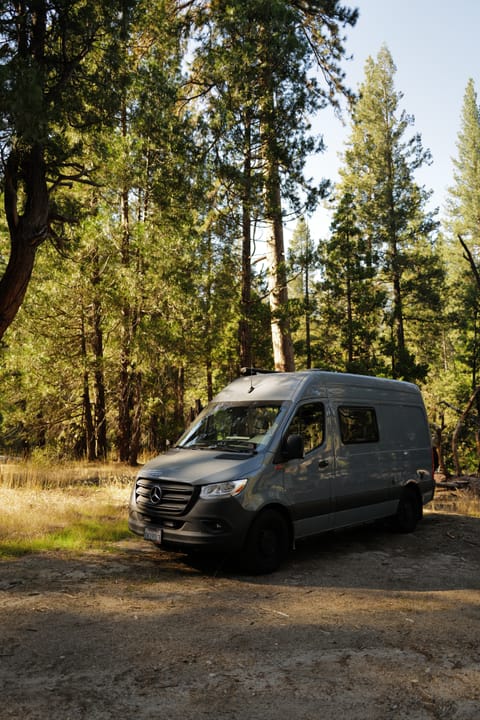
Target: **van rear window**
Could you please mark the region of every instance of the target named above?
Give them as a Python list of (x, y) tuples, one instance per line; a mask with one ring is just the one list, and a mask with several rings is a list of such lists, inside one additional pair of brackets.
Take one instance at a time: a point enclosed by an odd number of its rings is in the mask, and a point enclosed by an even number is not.
[(354, 444), (378, 442), (379, 438), (377, 421), (375, 409), (370, 407), (347, 406), (343, 406), (338, 408), (341, 438), (344, 444)]

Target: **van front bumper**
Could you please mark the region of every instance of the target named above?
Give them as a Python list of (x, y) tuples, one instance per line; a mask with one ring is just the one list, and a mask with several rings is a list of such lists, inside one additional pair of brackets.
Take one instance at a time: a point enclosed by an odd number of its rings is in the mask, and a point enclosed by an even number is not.
[[(195, 508), (185, 517), (152, 517), (139, 512), (134, 508), (130, 508), (128, 523), (129, 528), (132, 532), (149, 540), (157, 534), (160, 542), (152, 541), (160, 546), (175, 549), (206, 550), (232, 552), (241, 550), (244, 544), (248, 530), (253, 519), (254, 513), (244, 510), (237, 501), (231, 499), (215, 502), (197, 503), (203, 507)], [(146, 529), (148, 537), (144, 536)]]

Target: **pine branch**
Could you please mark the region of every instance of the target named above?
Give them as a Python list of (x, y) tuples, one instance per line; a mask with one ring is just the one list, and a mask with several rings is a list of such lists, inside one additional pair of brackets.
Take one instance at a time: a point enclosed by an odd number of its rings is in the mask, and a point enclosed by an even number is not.
[(480, 291), (480, 273), (470, 250), (460, 234), (458, 234), (458, 238), (464, 250), (464, 257), (469, 263), (475, 278), (477, 286)]

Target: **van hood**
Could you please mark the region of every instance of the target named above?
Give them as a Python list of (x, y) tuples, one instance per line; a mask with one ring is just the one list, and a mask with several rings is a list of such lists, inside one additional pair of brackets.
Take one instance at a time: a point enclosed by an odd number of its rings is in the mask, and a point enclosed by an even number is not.
[(197, 485), (236, 479), (247, 476), (257, 469), (264, 459), (264, 453), (252, 454), (237, 453), (220, 450), (199, 450), (175, 448), (149, 461), (138, 473), (138, 477), (153, 479), (165, 479)]

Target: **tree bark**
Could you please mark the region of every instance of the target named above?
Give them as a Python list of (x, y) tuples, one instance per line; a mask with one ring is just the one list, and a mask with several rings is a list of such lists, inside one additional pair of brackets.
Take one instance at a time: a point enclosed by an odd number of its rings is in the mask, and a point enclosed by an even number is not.
[(83, 385), (82, 402), (83, 406), (82, 421), (82, 435), (81, 450), (82, 456), (86, 456), (88, 461), (92, 461), (96, 459), (95, 442), (95, 437), (92, 408), (90, 396), (90, 378), (88, 368), (87, 340), (85, 326), (84, 312), (82, 307), (81, 334), (81, 354), (83, 365)]
[(271, 316), (272, 345), (274, 358), (274, 366), (276, 371), (295, 371), (295, 365), (292, 338), (291, 340), (288, 306), (288, 294), (285, 257), (283, 225), (281, 214), (281, 198), (278, 172), (275, 167), (269, 170), (270, 198), (270, 205), (267, 220), (271, 224), (267, 244), (268, 279), (269, 297)]
[(142, 403), (141, 404), (142, 384), (142, 380), (141, 373), (137, 372), (135, 375), (133, 386), (133, 415), (131, 421), (132, 434), (131, 435), (129, 447), (129, 456), (128, 461), (131, 466), (136, 466), (138, 461), (138, 456), (140, 451), (141, 437)]
[[(134, 342), (137, 325), (137, 313), (131, 297), (128, 293), (122, 301), (121, 313), (122, 317), (121, 324), (119, 390), (118, 436), (117, 441), (119, 457), (120, 461), (135, 465), (137, 461), (135, 444), (136, 432), (135, 422), (141, 415), (138, 405), (140, 397), (137, 392), (138, 374), (134, 366), (133, 356)], [(130, 225), (130, 198), (128, 181), (125, 179), (120, 198), (121, 242), (121, 262), (126, 271), (131, 271), (132, 259)], [(122, 104), (121, 115), (122, 137), (127, 139), (128, 133), (128, 127), (126, 103), (125, 98)]]
[[(290, 331), (287, 278), (284, 242), (281, 187), (277, 140), (275, 128), (276, 111), (275, 90), (271, 59), (264, 61), (261, 81), (263, 96), (261, 103), (261, 149), (263, 164), (265, 211), (265, 221), (267, 225), (267, 269), (271, 324), (271, 331), (275, 371), (295, 371), (295, 365), (293, 347)], [(268, 32), (264, 40), (267, 47), (269, 39)]]
[(312, 365), (311, 329), (311, 310), (310, 306), (309, 275), (309, 248), (307, 247), (306, 255), (305, 274), (305, 322), (306, 344), (306, 363), (307, 369), (311, 369)]
[(241, 367), (253, 366), (251, 327), (250, 323), (252, 271), (251, 266), (251, 136), (250, 121), (247, 117), (245, 131), (245, 148), (243, 176), (244, 182), (244, 188), (242, 200), (242, 259), (241, 282), (241, 315), (239, 325), (240, 363)]
[(98, 250), (95, 249), (93, 260), (93, 274), (92, 283), (94, 287), (94, 297), (92, 305), (92, 349), (94, 357), (94, 379), (95, 401), (95, 420), (96, 452), (98, 457), (102, 459), (106, 459), (108, 450), (107, 443), (107, 424), (105, 390), (104, 365), (103, 335), (102, 322), (102, 309), (97, 288), (100, 281)]
[[(0, 340), (13, 321), (24, 299), (33, 269), (38, 246), (46, 239), (48, 232), (49, 200), (45, 172), (45, 165), (41, 148), (37, 144), (23, 155), (13, 149), (6, 163), (4, 202), (10, 237), (10, 256), (5, 272), (0, 281)], [(21, 216), (18, 210), (19, 190), (23, 191), (25, 198), (24, 212)]]

